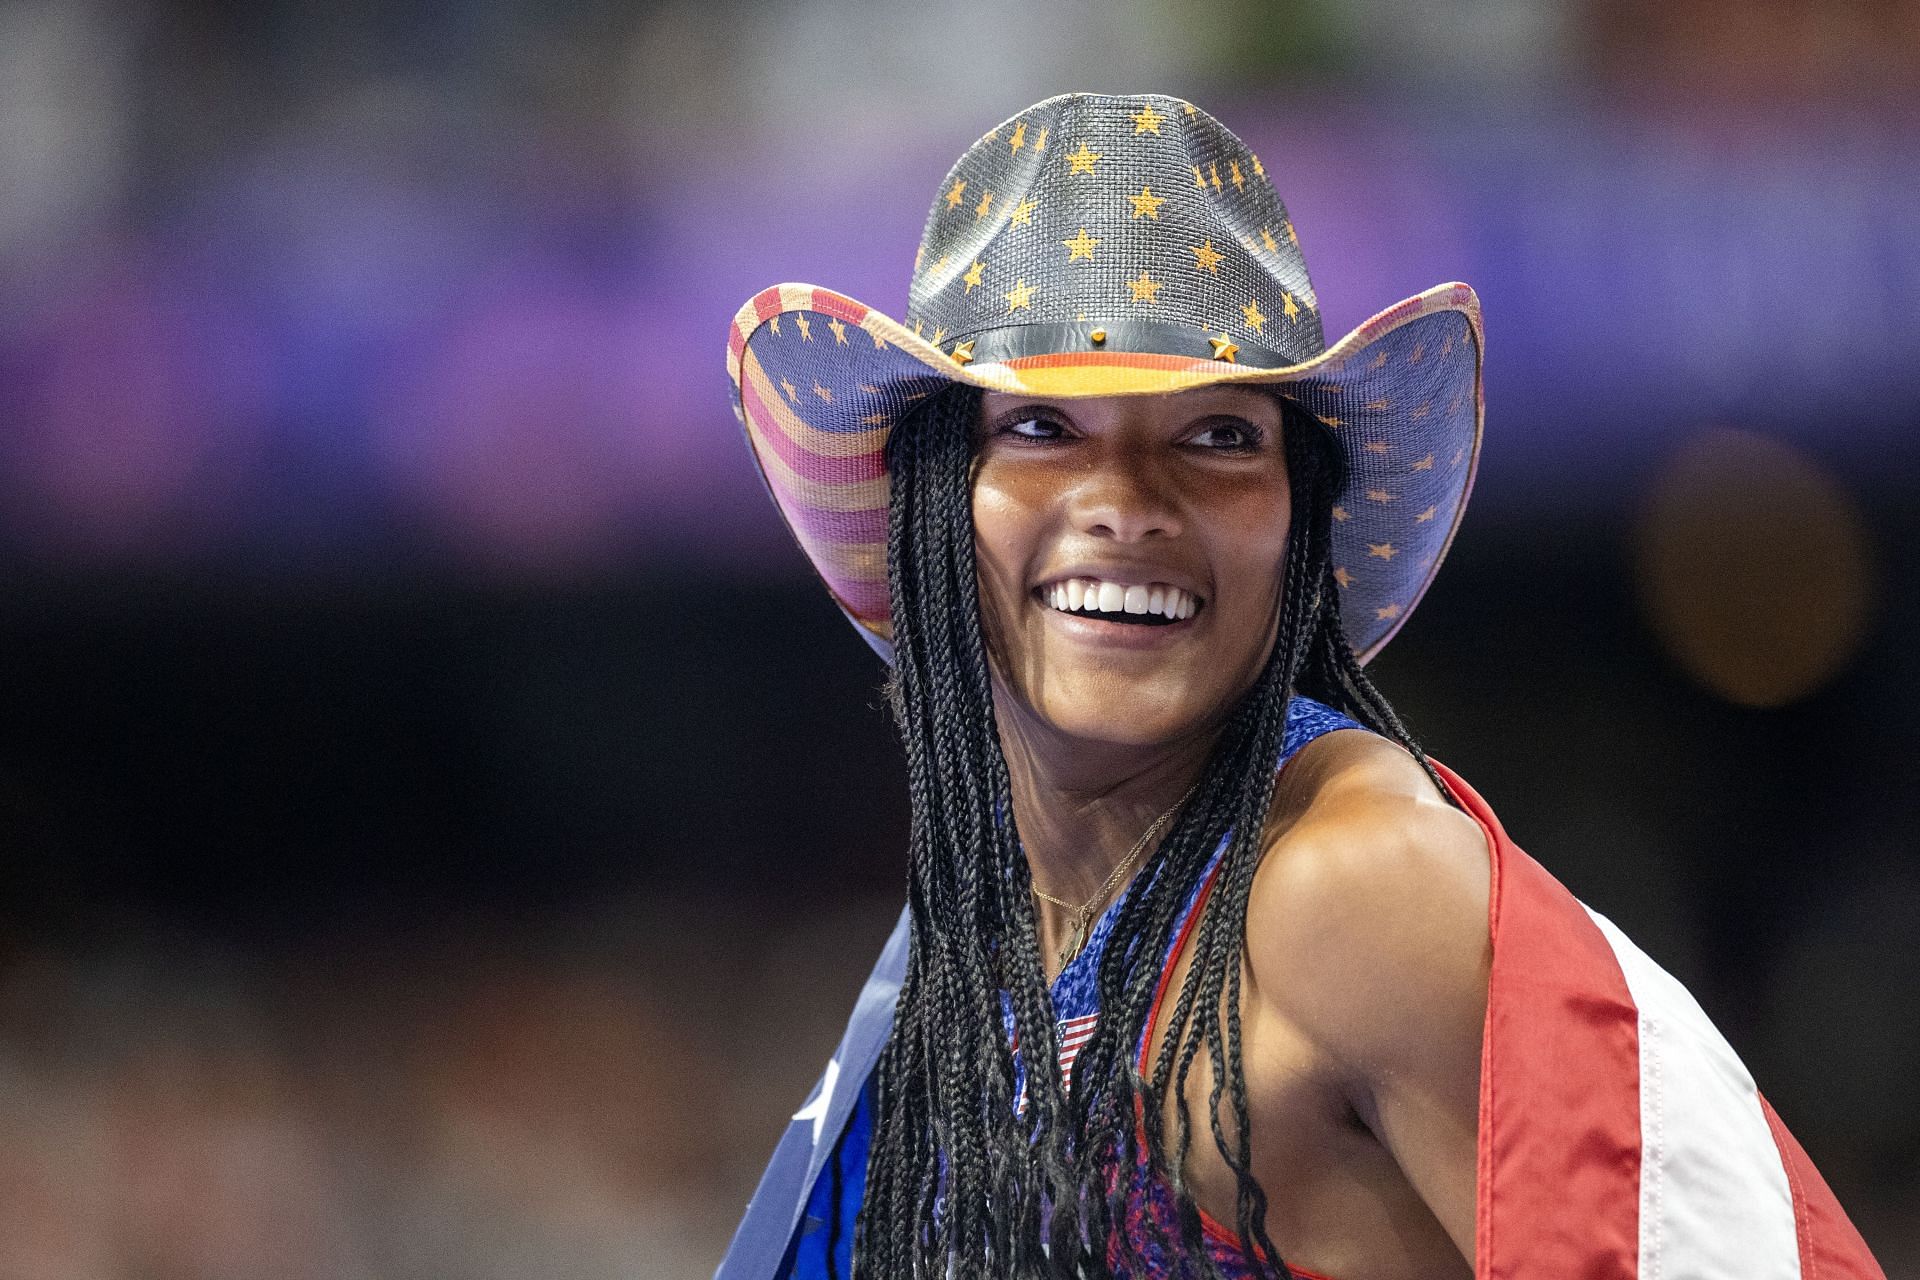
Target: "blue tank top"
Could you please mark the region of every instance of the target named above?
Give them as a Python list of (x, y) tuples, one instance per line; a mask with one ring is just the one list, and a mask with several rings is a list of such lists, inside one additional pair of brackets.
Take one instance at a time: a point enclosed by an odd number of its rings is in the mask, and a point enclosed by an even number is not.
[[(867, 1081), (841, 1140), (813, 1190), (787, 1266), (778, 1275), (798, 1280), (850, 1276), (854, 1220), (862, 1195), (871, 1130), (873, 1080)], [(1100, 1013), (1097, 980), (1100, 959), (1131, 886), (1096, 921), (1083, 948), (1051, 984), (1063, 1081), (1070, 1086), (1074, 1061), (1096, 1027)], [(1188, 1272), (1153, 1246), (1153, 1223), (1165, 1240), (1179, 1240), (1174, 1195), (1165, 1180), (1143, 1162), (1140, 1166), (1135, 1169), (1124, 1228), (1148, 1266), (1137, 1274), (1137, 1280), (1184, 1276)], [(1324, 703), (1296, 694), (1290, 701), (1276, 768), (1282, 768), (1306, 744), (1333, 730), (1365, 727)], [(1251, 1277), (1235, 1235), (1203, 1212), (1205, 1245), (1221, 1275), (1229, 1280)], [(1168, 953), (1162, 958), (1161, 984), (1164, 988), (1188, 929), (1225, 849), (1224, 841), (1189, 892)], [(1159, 1009), (1156, 998), (1138, 1049), (1144, 1053)], [(1133, 1280), (1136, 1273), (1120, 1269), (1115, 1255), (1115, 1280)], [(1303, 1280), (1326, 1280), (1295, 1268), (1289, 1268)], [(1016, 1056), (1016, 1083), (1023, 1092), (1024, 1076)]]

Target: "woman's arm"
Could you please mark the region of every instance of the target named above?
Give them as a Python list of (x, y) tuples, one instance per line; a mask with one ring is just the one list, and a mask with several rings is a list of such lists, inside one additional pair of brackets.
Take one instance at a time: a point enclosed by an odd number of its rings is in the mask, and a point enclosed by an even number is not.
[(1304, 1033), (1338, 1068), (1346, 1097), (1470, 1264), (1474, 1253), (1479, 1072), (1491, 950), (1488, 931), (1489, 854), (1485, 834), (1474, 819), (1445, 803), (1415, 760), (1383, 739), (1347, 733), (1314, 780), (1314, 797), (1299, 819), (1275, 835), (1249, 904), (1248, 953), (1252, 992)]

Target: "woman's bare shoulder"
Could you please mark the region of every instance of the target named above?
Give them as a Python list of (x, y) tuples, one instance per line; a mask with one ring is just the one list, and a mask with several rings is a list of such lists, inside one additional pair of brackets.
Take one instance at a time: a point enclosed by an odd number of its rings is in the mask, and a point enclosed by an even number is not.
[(1283, 776), (1263, 860), (1248, 903), (1248, 965), (1260, 996), (1336, 1056), (1379, 1062), (1396, 1060), (1425, 1036), (1471, 1037), (1476, 1055), (1489, 949), (1487, 918), (1490, 849), (1478, 821), (1447, 802), (1419, 762), (1397, 744), (1375, 734), (1342, 730), (1310, 743)]

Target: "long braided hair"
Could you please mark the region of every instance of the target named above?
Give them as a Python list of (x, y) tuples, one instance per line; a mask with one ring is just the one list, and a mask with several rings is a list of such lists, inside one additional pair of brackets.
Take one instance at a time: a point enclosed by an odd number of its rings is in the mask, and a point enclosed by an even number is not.
[[(1331, 510), (1345, 481), (1344, 457), (1322, 423), (1283, 397), (1283, 441), (1293, 500), (1276, 641), (1262, 673), (1223, 727), (1200, 783), (1125, 895), (1097, 973), (1102, 1015), (1076, 1061), (1071, 1092), (1063, 1085), (1053, 1009), (1039, 954), (1028, 864), (1021, 850), (994, 712), (978, 599), (970, 476), (978, 392), (957, 385), (932, 397), (899, 422), (886, 444), (891, 491), (889, 557), (895, 663), (888, 693), (905, 749), (910, 785), (910, 953), (891, 1035), (878, 1068), (873, 1133), (853, 1256), (858, 1280), (1108, 1279), (1138, 1268), (1123, 1223), (1142, 1133), (1150, 1162), (1172, 1178), (1180, 1239), (1153, 1243), (1185, 1256), (1191, 1275), (1216, 1276), (1182, 1172), (1194, 1133), (1185, 1088), (1200, 1051), (1207, 1052), (1213, 1088), (1205, 1124), (1237, 1181), (1235, 1220), (1247, 1266), (1257, 1275), (1289, 1275), (1265, 1228), (1266, 1195), (1253, 1175), (1240, 1023), (1241, 943), (1292, 688), (1339, 708), (1406, 747), (1447, 794), (1422, 751), (1363, 672), (1342, 630), (1329, 553)], [(1133, 1058), (1186, 896), (1224, 839), (1220, 872), (1194, 933), (1191, 965), (1166, 1020), (1164, 1042), (1143, 1078)], [(1171, 1134), (1163, 1105), (1170, 1089), (1176, 1101)]]

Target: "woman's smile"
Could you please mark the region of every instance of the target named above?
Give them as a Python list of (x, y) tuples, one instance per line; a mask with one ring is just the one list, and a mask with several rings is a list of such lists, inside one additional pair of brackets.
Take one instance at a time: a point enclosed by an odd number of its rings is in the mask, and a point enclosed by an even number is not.
[(1109, 576), (1079, 575), (1041, 587), (1034, 591), (1036, 604), (1051, 613), (1050, 623), (1066, 638), (1084, 644), (1125, 649), (1148, 649), (1183, 642), (1195, 631), (1201, 598), (1183, 588), (1162, 582), (1126, 583)]

